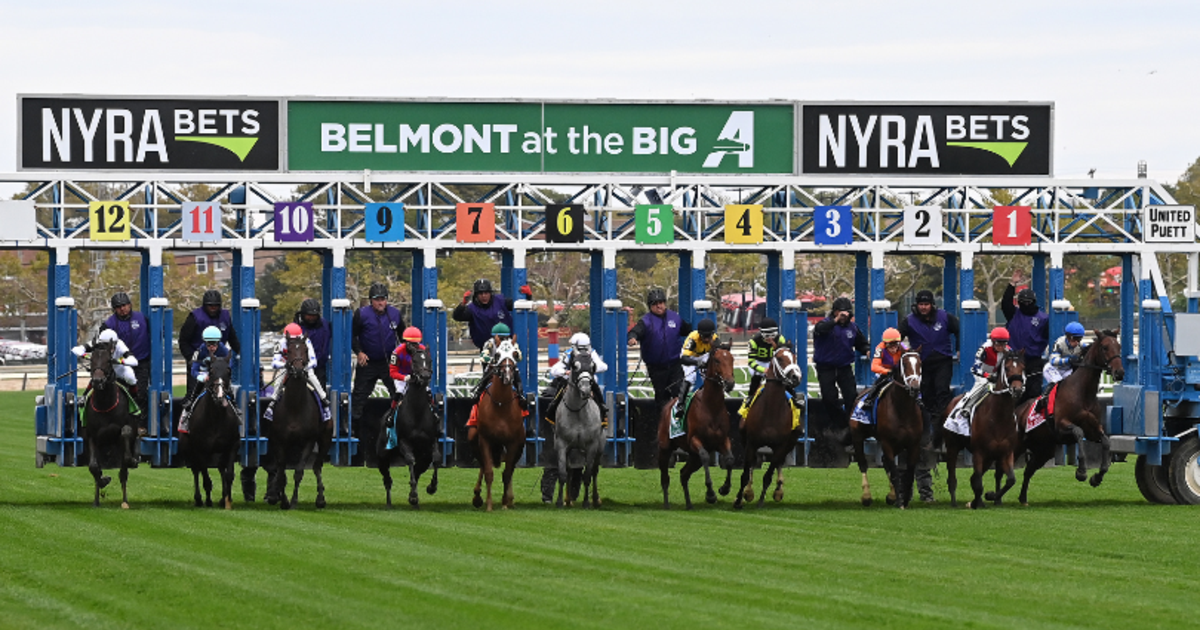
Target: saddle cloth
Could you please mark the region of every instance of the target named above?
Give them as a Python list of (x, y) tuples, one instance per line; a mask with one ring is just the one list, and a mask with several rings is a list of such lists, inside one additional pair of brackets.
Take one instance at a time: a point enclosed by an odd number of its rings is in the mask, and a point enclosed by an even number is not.
[[(1047, 395), (1038, 398), (1030, 408), (1026, 418), (1025, 427), (1025, 431), (1028, 432), (1036, 428), (1045, 422), (1054, 412), (1057, 388), (1057, 384), (1055, 384)], [(1040, 413), (1039, 409), (1043, 404), (1045, 402), (1046, 413)]]
[(961, 409), (956, 407), (944, 422), (944, 427), (948, 430), (965, 437), (970, 437), (970, 432), (973, 416), (975, 411), (973, 409), (970, 413), (966, 413)]
[[(800, 422), (801, 410), (800, 406), (796, 404), (791, 393), (785, 390), (785, 394), (792, 403), (791, 407), (792, 417), (792, 429), (794, 430), (800, 426)], [(748, 416), (749, 411), (759, 396), (762, 392), (764, 388), (760, 386), (751, 399), (745, 402), (738, 412), (740, 416), (744, 419)]]
[(879, 402), (883, 395), (893, 383), (889, 381), (883, 385), (878, 393), (872, 402), (870, 409), (867, 409), (864, 405), (865, 400), (861, 399), (857, 402), (851, 415), (851, 419), (861, 424), (876, 424), (876, 415)]
[(671, 420), (669, 430), (669, 438), (672, 439), (686, 434), (687, 430), (686, 417), (696, 393), (694, 390), (688, 393), (687, 399), (683, 403), (684, 408), (683, 413), (679, 413), (680, 401), (677, 399), (671, 410)]

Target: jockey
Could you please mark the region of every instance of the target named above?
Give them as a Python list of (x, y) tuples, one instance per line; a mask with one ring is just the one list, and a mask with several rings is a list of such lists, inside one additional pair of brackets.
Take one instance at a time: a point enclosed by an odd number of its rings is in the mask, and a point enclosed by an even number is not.
[[(777, 322), (773, 319), (768, 317), (759, 322), (759, 332), (749, 342), (748, 361), (752, 374), (748, 392), (738, 413), (745, 417), (749, 406), (762, 382), (778, 348), (789, 345), (788, 341), (780, 334)], [(793, 405), (801, 407), (805, 398), (795, 391), (795, 386), (788, 391), (791, 395)]]
[[(305, 338), (308, 352), (308, 361), (306, 367), (306, 375), (308, 384), (320, 399), (323, 407), (328, 408), (328, 401), (324, 390), (316, 376), (314, 370), (317, 364), (317, 356), (310, 340), (306, 338), (300, 325), (294, 322), (288, 324), (284, 330), (284, 338), (279, 341), (272, 359), (272, 368), (280, 372), (281, 376), (276, 379), (276, 392), (287, 379), (288, 345), (288, 340), (294, 338)], [(268, 420), (273, 419), (273, 409), (278, 397), (271, 400), (263, 417)]]
[[(138, 365), (137, 359), (131, 355), (129, 349), (123, 341), (119, 339), (116, 331), (112, 329), (105, 329), (98, 336), (96, 344), (106, 343), (113, 344), (112, 359), (114, 366), (114, 374), (123, 382), (128, 385), (131, 393), (136, 392), (137, 379), (132, 368)], [(94, 345), (77, 345), (71, 350), (77, 357), (82, 358), (94, 351)]]
[(897, 328), (888, 327), (883, 333), (881, 342), (876, 346), (871, 365), (871, 370), (877, 377), (875, 381), (856, 405), (856, 409), (865, 409), (872, 405), (882, 389), (893, 369), (899, 362), (904, 353), (909, 351), (909, 346), (901, 341), (902, 336)]
[(393, 407), (398, 407), (408, 389), (408, 379), (412, 372), (412, 353), (418, 350), (426, 350), (426, 347), (422, 344), (423, 336), (420, 330), (414, 326), (409, 326), (404, 331), (402, 337), (403, 343), (394, 350), (390, 357), (389, 364), (389, 375), (393, 380), (396, 392), (393, 396)]
[(689, 334), (685, 341), (681, 351), (681, 360), (684, 366), (684, 378), (678, 399), (677, 421), (681, 421), (689, 391), (694, 387), (698, 376), (698, 370), (706, 365), (710, 353), (716, 340), (716, 326), (712, 320), (707, 318), (699, 322), (696, 330)]
[(222, 331), (215, 326), (207, 326), (202, 333), (203, 345), (197, 350), (193, 356), (189, 372), (196, 384), (192, 391), (188, 392), (182, 403), (182, 410), (178, 426), (179, 433), (186, 433), (188, 429), (188, 420), (195, 402), (208, 379), (209, 366), (213, 357), (226, 357), (231, 356), (228, 347), (222, 343)]
[(1052, 385), (1064, 379), (1072, 373), (1074, 368), (1081, 364), (1083, 352), (1082, 338), (1085, 333), (1083, 325), (1078, 322), (1070, 322), (1065, 328), (1065, 334), (1057, 339), (1051, 347), (1050, 357), (1044, 372), (1045, 388), (1048, 392)]
[[(553, 392), (551, 395), (552, 401), (545, 412), (545, 416), (549, 421), (554, 422), (556, 411), (567, 383), (573, 358), (577, 355), (590, 354), (593, 367), (593, 375), (598, 375), (607, 371), (608, 367), (596, 351), (591, 348), (590, 339), (585, 333), (579, 332), (573, 335), (570, 340), (570, 346), (562, 359), (549, 369), (548, 375), (553, 379), (548, 388)], [(607, 421), (607, 410), (604, 400), (604, 396), (597, 379), (593, 379), (591, 393), (601, 412), (602, 421)]]
[(1000, 354), (1008, 351), (1009, 331), (1001, 326), (992, 330), (989, 336), (990, 340), (985, 342), (976, 353), (975, 362), (970, 371), (976, 378), (974, 386), (960, 401), (950, 415), (960, 414), (964, 418), (969, 418), (971, 414), (988, 393), (988, 385), (996, 381)]
[[(483, 364), (484, 369), (473, 395), (473, 401), (477, 404), (493, 375), (494, 359), (501, 344), (505, 341), (509, 341), (514, 349), (514, 359), (519, 362), (522, 358), (520, 350), (512, 336), (511, 331), (507, 325), (502, 323), (496, 323), (491, 330), (492, 337), (487, 340), (481, 349), (480, 359)], [(528, 404), (523, 395), (521, 395), (522, 390), (519, 370), (515, 370), (514, 390), (518, 393), (518, 401), (524, 413), (528, 413)]]

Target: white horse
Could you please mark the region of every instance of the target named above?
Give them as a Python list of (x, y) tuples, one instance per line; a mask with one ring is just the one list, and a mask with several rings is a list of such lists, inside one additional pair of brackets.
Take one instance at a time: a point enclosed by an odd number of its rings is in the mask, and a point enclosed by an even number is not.
[[(558, 494), (556, 506), (563, 507), (564, 487), (568, 486), (568, 453), (574, 449), (582, 452), (584, 460), (583, 473), (583, 507), (590, 508), (588, 492), (591, 487), (592, 503), (597, 509), (601, 504), (596, 480), (600, 466), (605, 444), (600, 409), (592, 397), (594, 370), (590, 353), (573, 353), (568, 381), (562, 400), (555, 414), (555, 447), (558, 458)], [(571, 506), (574, 500), (568, 488), (566, 505)]]

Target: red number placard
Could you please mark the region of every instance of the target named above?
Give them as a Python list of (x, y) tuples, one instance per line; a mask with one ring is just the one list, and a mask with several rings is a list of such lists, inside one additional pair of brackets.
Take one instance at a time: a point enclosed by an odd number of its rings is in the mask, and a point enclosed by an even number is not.
[(458, 242), (495, 242), (495, 217), (494, 204), (488, 203), (458, 203), (456, 207), (456, 236)]
[(1009, 245), (1028, 246), (1031, 242), (1031, 208), (1027, 206), (994, 206), (992, 235), (994, 245)]

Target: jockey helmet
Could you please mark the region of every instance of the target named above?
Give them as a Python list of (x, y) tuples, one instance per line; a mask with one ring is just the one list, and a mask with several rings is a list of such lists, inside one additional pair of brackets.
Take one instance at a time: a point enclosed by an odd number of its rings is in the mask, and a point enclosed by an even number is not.
[(371, 285), (369, 291), (369, 299), (388, 299), (388, 287), (382, 283), (376, 282)]
[(423, 338), (422, 333), (419, 329), (414, 326), (410, 326), (404, 330), (402, 337), (405, 342), (421, 342)]
[(657, 303), (666, 301), (665, 291), (656, 288), (649, 291), (647, 295), (647, 306), (652, 305)]
[(131, 304), (131, 300), (127, 293), (123, 292), (118, 292), (112, 296), (110, 303), (112, 308), (114, 309), (122, 306)]
[(102, 343), (114, 343), (118, 340), (118, 336), (115, 330), (109, 329), (105, 329), (99, 334), (98, 341)]
[(311, 298), (307, 298), (302, 303), (300, 309), (300, 315), (321, 315), (321, 307), (319, 302), (315, 299)]
[(206, 307), (209, 306), (215, 306), (219, 307), (222, 306), (222, 298), (219, 291), (210, 289), (205, 292), (202, 299), (202, 305)]
[(1070, 336), (1081, 337), (1085, 334), (1085, 330), (1082, 324), (1078, 322), (1070, 322), (1065, 329), (1065, 333)]
[(1009, 341), (1010, 337), (1008, 330), (1004, 327), (996, 327), (991, 332), (989, 336), (993, 341)]
[(588, 335), (579, 331), (573, 335), (570, 340), (570, 344), (577, 349), (583, 351), (590, 350), (590, 339)]
[(901, 335), (897, 329), (893, 327), (889, 327), (882, 333), (882, 341), (886, 343), (895, 342), (899, 342), (901, 339)]
[(700, 321), (697, 327), (697, 331), (703, 336), (715, 334), (716, 328), (715, 323), (710, 319), (707, 318)]
[(301, 337), (303, 336), (303, 332), (301, 328), (298, 324), (294, 323), (289, 323), (284, 329), (284, 335), (289, 338)]
[(491, 282), (487, 279), (482, 278), (475, 281), (473, 287), (473, 293), (479, 293), (483, 292), (492, 293), (493, 289)]
[(772, 318), (768, 317), (763, 319), (759, 322), (760, 332), (764, 337), (772, 337), (778, 334), (779, 330), (778, 323)]
[(492, 327), (491, 334), (494, 336), (506, 336), (511, 335), (511, 331), (508, 326), (502, 323), (498, 323)]
[(205, 342), (218, 342), (222, 339), (222, 334), (220, 329), (214, 326), (207, 326), (202, 333), (202, 337)]

